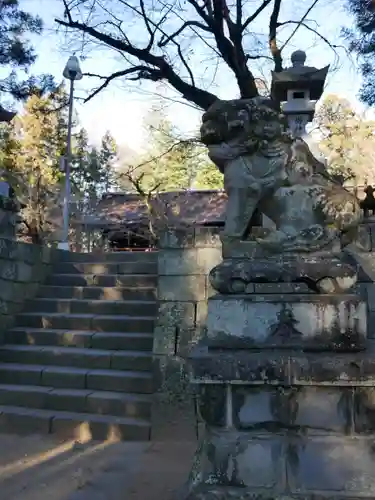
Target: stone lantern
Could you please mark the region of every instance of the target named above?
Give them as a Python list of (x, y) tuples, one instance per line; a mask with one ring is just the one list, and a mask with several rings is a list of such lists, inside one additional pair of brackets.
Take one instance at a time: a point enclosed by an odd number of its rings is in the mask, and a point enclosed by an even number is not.
[(306, 55), (305, 51), (297, 50), (291, 56), (292, 67), (286, 69), (280, 72), (272, 72), (272, 80), (271, 93), (273, 98), (281, 104), (282, 111), (288, 120), (289, 127), (294, 137), (302, 137), (305, 133), (306, 125), (311, 122), (314, 116), (316, 103), (322, 95), (329, 66), (319, 69), (305, 65)]

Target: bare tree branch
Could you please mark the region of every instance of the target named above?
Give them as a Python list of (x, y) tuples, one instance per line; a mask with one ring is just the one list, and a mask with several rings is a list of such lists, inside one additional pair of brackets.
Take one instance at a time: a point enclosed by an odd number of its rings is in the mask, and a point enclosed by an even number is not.
[[(157, 80), (163, 78), (159, 73), (158, 75), (158, 70), (144, 66), (140, 65), (120, 71), (115, 72), (108, 76), (102, 76), (97, 74), (89, 73), (85, 73), (84, 76), (94, 77), (105, 80), (102, 85), (101, 85), (86, 98), (84, 100), (85, 103), (89, 101), (101, 91), (108, 86), (110, 82), (117, 78), (125, 76), (134, 73), (138, 73), (137, 79), (140, 79), (142, 77), (145, 79), (153, 79)], [(149, 72), (149, 76), (144, 76)], [(154, 78), (151, 76), (154, 75)]]
[[(298, 21), (289, 20), (284, 22), (278, 23), (278, 26), (281, 26), (291, 24), (297, 24), (299, 28), (301, 26), (308, 30), (312, 32), (316, 35), (326, 44), (333, 50), (338, 48), (342, 48), (345, 49), (345, 47), (340, 45), (333, 44), (325, 37), (316, 30), (304, 22)], [(284, 48), (285, 43), (282, 47)]]
[[(194, 63), (203, 66), (197, 70), (192, 64), (192, 43), (201, 42), (217, 55), (217, 66), (222, 61), (235, 77), (242, 98), (253, 98), (259, 94), (250, 62), (264, 58), (273, 61), (275, 71), (279, 73), (283, 69), (282, 51), (292, 38), (300, 26), (318, 35), (322, 41), (335, 48), (326, 38), (308, 25), (307, 16), (320, 0), (306, 0), (305, 4), (310, 5), (301, 20), (280, 22), (281, 6), (287, 4), (287, 0), (259, 0), (252, 2), (245, 0), (186, 0), (185, 5), (181, 5), (178, 0), (153, 0), (150, 5), (144, 0), (135, 1), (129, 0), (63, 0), (66, 10), (64, 19), (56, 19), (58, 23), (66, 28), (81, 32), (88, 39), (111, 48), (122, 55), (127, 69), (114, 73), (103, 79), (103, 85), (92, 94), (95, 95), (115, 78), (132, 74), (130, 79), (164, 81), (180, 93), (182, 97), (205, 111), (218, 99), (214, 94), (197, 86), (199, 76), (204, 77), (206, 73), (206, 58), (197, 62), (195, 58), (199, 50), (194, 55)], [(269, 56), (260, 51), (259, 47), (264, 48), (263, 41), (253, 30), (249, 30), (249, 25), (266, 12), (269, 16), (268, 35)], [(142, 18), (143, 25), (142, 45), (132, 41), (130, 34), (135, 26), (131, 22), (131, 29), (124, 31), (124, 15), (118, 14), (121, 11)], [(281, 48), (278, 44), (278, 31), (281, 26), (294, 24), (288, 32), (293, 31)], [(84, 14), (81, 20), (80, 14), (88, 11), (95, 3), (95, 23), (93, 17), (88, 22)], [(130, 68), (138, 64), (147, 66), (138, 71)], [(249, 48), (245, 47), (251, 34), (254, 38)], [(257, 8), (252, 12), (248, 7), (255, 4)], [(102, 8), (104, 15), (104, 20), (98, 13)], [(255, 64), (255, 72), (261, 71)], [(139, 36), (135, 28), (135, 37)], [(114, 4), (120, 9), (118, 12)]]
[(242, 5), (242, 0), (236, 0), (236, 23), (240, 28), (242, 31), (242, 16), (243, 12)]
[(318, 0), (314, 0), (310, 7), (309, 7), (305, 13), (302, 17), (300, 21), (298, 22), (296, 27), (283, 45), (280, 50), (281, 52), (290, 41), (296, 33), (311, 11), (317, 4), (320, 1)]
[(250, 23), (254, 21), (265, 8), (270, 4), (272, 0), (263, 0), (263, 2), (253, 14), (246, 19), (242, 26), (242, 31), (243, 31), (248, 27)]
[(281, 4), (282, 0), (274, 0), (274, 4), (271, 16), (270, 15), (269, 32), (269, 46), (275, 65), (275, 72), (281, 72), (283, 68), (282, 67), (282, 62), (281, 49), (278, 48), (277, 41), (277, 28), (278, 20), (280, 12)]
[(68, 28), (76, 29), (88, 34), (95, 39), (100, 41), (111, 47), (127, 53), (150, 65), (156, 67), (160, 72), (161, 77), (166, 80), (187, 99), (195, 103), (204, 110), (208, 109), (218, 98), (209, 92), (198, 88), (186, 82), (176, 73), (172, 67), (163, 56), (159, 56), (152, 54), (149, 50), (137, 48), (133, 45), (117, 39), (82, 23), (77, 21), (64, 21), (60, 19), (56, 19), (57, 23)]
[(151, 28), (145, 9), (144, 2), (144, 0), (140, 0), (140, 5), (143, 16), (147, 30), (148, 31), (150, 35), (150, 39), (148, 44), (146, 48), (146, 50), (150, 50), (152, 48), (154, 41), (155, 37), (155, 33)]
[(188, 21), (183, 24), (179, 29), (170, 35), (165, 38), (160, 40), (158, 44), (159, 47), (163, 47), (167, 45), (167, 44), (177, 36), (183, 32), (187, 27), (195, 26), (204, 31), (212, 33), (212, 32), (211, 28), (197, 21), (191, 20), (193, 21)]

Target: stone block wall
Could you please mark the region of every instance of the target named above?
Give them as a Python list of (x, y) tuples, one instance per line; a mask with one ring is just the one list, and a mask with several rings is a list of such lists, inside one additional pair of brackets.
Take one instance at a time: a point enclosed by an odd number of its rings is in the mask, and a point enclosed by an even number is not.
[(0, 236), (12, 238), (15, 236), (17, 221), (18, 223), (18, 204), (13, 200), (7, 197), (0, 196)]
[(52, 264), (57, 257), (58, 251), (54, 249), (16, 241), (8, 238), (0, 237), (0, 333), (11, 326), (13, 321), (14, 315), (21, 310), (24, 302), (28, 299), (33, 298), (36, 294), (38, 287), (45, 279), (51, 270)]
[(192, 228), (185, 230), (171, 230), (163, 234), (159, 241), (158, 264), (158, 289), (159, 311), (154, 333), (154, 346), (153, 350), (157, 388), (165, 393), (184, 394), (184, 389), (179, 385), (185, 383), (183, 358), (189, 351), (190, 346), (200, 338), (206, 323), (207, 311), (207, 300), (214, 292), (209, 285), (208, 274), (213, 267), (221, 261), (221, 246), (218, 228)]
[(50, 273), (53, 263), (58, 259), (59, 251), (52, 248), (20, 242), (13, 238), (16, 221), (16, 212), (9, 209), (8, 205), (0, 204), (0, 342), (2, 342), (2, 335), (5, 330), (12, 326), (15, 314), (22, 310), (23, 305), (26, 300), (34, 297), (40, 284), (45, 280), (46, 276)]
[(366, 223), (362, 224), (359, 238), (356, 245), (350, 245), (347, 250), (348, 259), (357, 263), (359, 267), (358, 280), (355, 290), (366, 302), (368, 306), (368, 337), (375, 340), (375, 221), (369, 219)]

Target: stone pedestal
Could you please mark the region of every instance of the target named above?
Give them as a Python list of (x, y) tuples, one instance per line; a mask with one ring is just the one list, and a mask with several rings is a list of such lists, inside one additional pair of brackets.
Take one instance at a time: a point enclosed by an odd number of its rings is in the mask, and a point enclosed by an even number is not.
[(375, 498), (375, 456), (373, 452), (375, 425), (375, 346), (366, 342), (366, 304), (354, 295), (272, 294), (217, 295), (209, 299), (208, 310), (207, 336), (194, 350), (189, 359), (193, 383), (198, 390), (200, 415), (206, 424), (206, 433), (198, 449), (193, 468), (182, 498), (190, 500), (257, 500)]
[(354, 295), (324, 295), (304, 294), (298, 295), (288, 294), (284, 295), (270, 294), (265, 295), (255, 294), (248, 295), (217, 295), (208, 300), (207, 345), (211, 347), (228, 348), (291, 348), (315, 350), (333, 349), (337, 351), (360, 350), (365, 347), (366, 333), (366, 305), (361, 299)]

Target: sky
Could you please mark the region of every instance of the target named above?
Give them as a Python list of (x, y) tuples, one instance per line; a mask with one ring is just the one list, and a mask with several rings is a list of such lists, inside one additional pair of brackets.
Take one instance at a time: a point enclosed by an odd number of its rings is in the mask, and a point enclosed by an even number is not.
[[(136, 151), (145, 146), (143, 120), (152, 105), (160, 102), (160, 96), (152, 94), (150, 85), (133, 87), (131, 91), (118, 84), (114, 84), (86, 104), (75, 102), (81, 125), (86, 128), (92, 143), (98, 143), (107, 130), (111, 132), (120, 147), (129, 147)], [(287, 46), (284, 58), (288, 59), (293, 50), (302, 49), (307, 52), (307, 64), (319, 68), (331, 63), (335, 70), (328, 75), (325, 93), (336, 93), (351, 100), (355, 106), (361, 107), (356, 98), (361, 82), (355, 59), (345, 56), (342, 50), (338, 65), (332, 51), (323, 43), (315, 44), (308, 31), (300, 29), (291, 44)], [(52, 73), (58, 80), (62, 79), (62, 71), (71, 52), (68, 47), (62, 34), (56, 32), (55, 17), (62, 17), (62, 0), (19, 0), (24, 9), (40, 15), (44, 19), (45, 29), (43, 36), (33, 38), (32, 42), (38, 55), (37, 61), (32, 69), (32, 73)], [(311, 13), (317, 29), (325, 36), (335, 40), (339, 44), (344, 43), (338, 36), (342, 26), (349, 26), (353, 23), (343, 7), (344, 0), (321, 0), (322, 4)], [(168, 113), (174, 124), (186, 132), (197, 130), (200, 114), (190, 107), (168, 101)], [(82, 71), (106, 74), (119, 69), (119, 59), (109, 58), (107, 52), (99, 50), (81, 62)], [(226, 98), (235, 97), (235, 91), (225, 78), (217, 75), (216, 86), (220, 95)], [(87, 77), (76, 84), (76, 95), (83, 95), (92, 85), (92, 81)], [(165, 91), (155, 86), (155, 90), (161, 94)]]

